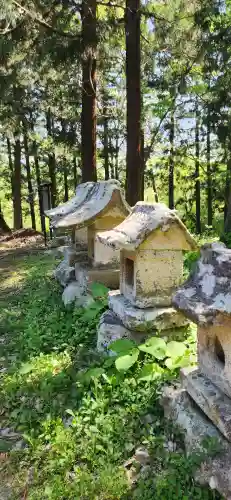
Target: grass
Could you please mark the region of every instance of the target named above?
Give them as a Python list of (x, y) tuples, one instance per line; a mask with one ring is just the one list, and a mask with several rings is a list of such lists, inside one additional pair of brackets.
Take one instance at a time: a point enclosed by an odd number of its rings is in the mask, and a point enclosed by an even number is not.
[[(11, 482), (11, 499), (46, 500), (127, 500), (131, 499), (146, 500), (175, 500), (200, 499), (207, 500), (220, 498), (207, 489), (198, 487), (193, 480), (193, 471), (198, 463), (198, 457), (186, 457), (183, 450), (181, 436), (163, 417), (163, 413), (158, 400), (162, 384), (171, 378), (168, 371), (159, 379), (151, 383), (139, 382), (136, 377), (136, 367), (125, 374), (116, 372), (109, 362), (96, 353), (96, 327), (100, 312), (89, 315), (77, 309), (65, 309), (62, 304), (60, 287), (52, 279), (51, 273), (55, 259), (46, 255), (38, 255), (14, 261), (12, 268), (16, 293), (2, 294), (0, 306), (0, 339), (0, 360), (6, 371), (1, 373), (1, 427), (10, 427), (21, 433), (26, 444), (24, 449), (7, 454), (4, 461), (0, 461), (0, 483)], [(140, 444), (148, 448), (152, 461), (152, 466), (133, 488), (129, 485), (123, 465)], [(104, 368), (94, 377), (85, 376), (85, 370), (92, 368)], [(168, 441), (177, 443), (177, 452), (166, 450)]]

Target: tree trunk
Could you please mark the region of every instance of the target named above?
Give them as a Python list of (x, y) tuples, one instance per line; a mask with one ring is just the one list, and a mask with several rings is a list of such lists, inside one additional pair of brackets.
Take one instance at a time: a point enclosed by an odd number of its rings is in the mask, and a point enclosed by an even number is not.
[(27, 132), (25, 129), (24, 134), (24, 145), (26, 168), (27, 178), (28, 194), (30, 209), (31, 220), (32, 228), (36, 229), (35, 209), (34, 206), (34, 196), (32, 187), (31, 172), (29, 156), (28, 141)]
[(126, 169), (126, 198), (129, 204), (133, 206), (141, 198), (141, 157), (140, 153), (141, 125), (141, 97), (140, 74), (140, 0), (126, 0), (125, 21), (126, 53), (126, 78), (127, 100), (127, 146)]
[[(52, 207), (55, 207), (56, 203), (57, 192), (56, 179), (56, 163), (55, 154), (56, 153), (52, 152), (48, 154), (48, 160), (49, 174), (51, 182), (51, 199)], [(48, 137), (52, 139), (53, 140), (52, 119), (50, 108), (49, 108), (47, 113), (46, 116), (46, 121), (47, 131)]]
[(10, 172), (11, 188), (12, 201), (13, 201), (14, 195), (14, 170), (11, 151), (11, 145), (10, 140), (11, 139), (7, 138), (7, 145), (8, 159)]
[(67, 162), (65, 157), (64, 159), (64, 173), (63, 171), (64, 177), (64, 202), (68, 201), (69, 198), (68, 193), (68, 184), (67, 167)]
[(174, 148), (175, 130), (175, 125), (174, 110), (172, 110), (171, 115), (170, 127), (169, 136), (170, 146), (169, 167), (169, 180), (168, 178), (169, 184), (169, 207), (170, 209), (174, 209), (174, 176), (175, 156)]
[(144, 132), (142, 128), (141, 133), (141, 154), (140, 152), (141, 160), (141, 185), (140, 200), (144, 201), (144, 192), (145, 188), (144, 181), (145, 163), (145, 159), (144, 142)]
[(20, 140), (16, 135), (15, 139), (14, 152), (14, 193), (13, 197), (14, 215), (14, 229), (19, 229), (23, 227), (22, 222), (22, 216), (21, 193), (21, 147)]
[(155, 179), (153, 172), (151, 172), (151, 179), (154, 196), (154, 200), (156, 204), (157, 203), (159, 202), (158, 194), (156, 186)]
[(104, 128), (103, 143), (103, 148), (104, 162), (105, 176), (105, 180), (108, 180), (109, 178), (109, 159), (108, 140), (108, 123), (107, 110), (106, 106), (104, 106), (103, 111), (103, 124)]
[(5, 220), (1, 209), (1, 204), (0, 206), (0, 234), (3, 233), (11, 233), (11, 230)]
[(212, 182), (211, 161), (211, 143), (210, 136), (211, 132), (210, 119), (210, 113), (208, 109), (207, 120), (207, 138), (206, 136), (207, 142), (206, 154), (207, 160), (207, 206), (208, 222), (208, 226), (212, 226), (213, 217), (212, 206)]
[(37, 187), (38, 192), (39, 208), (40, 218), (41, 228), (43, 231), (44, 227), (43, 207), (41, 192), (41, 182), (40, 171), (38, 154), (38, 150), (36, 141), (33, 142), (34, 158), (35, 168)]
[(116, 150), (115, 167), (115, 177), (118, 181), (119, 179), (119, 152), (118, 135), (116, 135)]
[(82, 0), (82, 39), (83, 47), (82, 70), (82, 104), (81, 127), (82, 159), (82, 182), (93, 181), (97, 181), (96, 160), (96, 50), (97, 46), (96, 29), (96, 0)]
[(195, 186), (196, 208), (196, 230), (197, 234), (201, 234), (201, 208), (200, 187), (200, 142), (199, 133), (200, 119), (200, 115), (198, 107), (198, 103), (196, 103), (195, 113), (196, 117), (195, 136), (195, 157), (196, 155), (195, 164)]
[(73, 158), (73, 174), (74, 186), (75, 191), (78, 183), (77, 180), (77, 163), (75, 155)]

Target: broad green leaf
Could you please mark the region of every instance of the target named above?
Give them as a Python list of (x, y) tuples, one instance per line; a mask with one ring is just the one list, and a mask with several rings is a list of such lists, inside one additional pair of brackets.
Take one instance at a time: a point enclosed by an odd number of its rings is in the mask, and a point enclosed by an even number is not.
[(105, 297), (106, 297), (109, 291), (109, 290), (106, 286), (102, 284), (97, 282), (94, 282), (89, 285), (89, 288), (94, 298)]
[(124, 353), (128, 353), (129, 351), (135, 347), (135, 343), (131, 340), (127, 339), (120, 339), (113, 341), (108, 347), (110, 350), (118, 354)]
[(89, 380), (93, 378), (98, 378), (104, 373), (104, 369), (99, 367), (97, 367), (95, 368), (90, 369), (84, 374), (84, 378), (87, 380)]
[(166, 352), (166, 356), (173, 358), (178, 358), (184, 355), (187, 348), (184, 344), (183, 342), (172, 341), (167, 344)]
[(165, 358), (166, 356), (166, 344), (164, 340), (165, 339), (153, 337), (149, 339), (144, 343), (139, 346), (138, 345), (139, 350), (148, 353), (152, 355), (157, 359), (161, 360)]
[(152, 364), (148, 364), (144, 365), (144, 366), (139, 373), (137, 379), (140, 381), (152, 381), (160, 377), (164, 371), (157, 363), (150, 363)]
[(33, 365), (29, 363), (26, 363), (22, 365), (19, 371), (19, 374), (24, 375), (30, 373), (33, 369)]
[(128, 354), (123, 355), (117, 358), (115, 362), (115, 365), (118, 371), (126, 371), (132, 366), (135, 364), (139, 356), (139, 350), (136, 348), (135, 348)]

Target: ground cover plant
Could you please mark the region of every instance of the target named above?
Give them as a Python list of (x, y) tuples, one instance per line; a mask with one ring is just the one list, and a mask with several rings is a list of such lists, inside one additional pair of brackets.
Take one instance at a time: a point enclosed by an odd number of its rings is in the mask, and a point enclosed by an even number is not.
[[(66, 310), (62, 304), (59, 285), (51, 278), (55, 259), (47, 254), (26, 257), (12, 263), (11, 278), (5, 278), (0, 298), (0, 315), (1, 403), (0, 428), (12, 428), (20, 435), (21, 447), (8, 453), (4, 439), (0, 439), (0, 494), (4, 500), (4, 483), (10, 483), (10, 499), (51, 500), (62, 499), (91, 500), (167, 499), (199, 499), (208, 500), (220, 497), (206, 488), (201, 488), (193, 481), (193, 473), (202, 457), (185, 457), (181, 433), (164, 420), (159, 398), (162, 384), (174, 379), (178, 371), (166, 366), (166, 356), (158, 356), (155, 350), (156, 377), (139, 377), (146, 364), (153, 363), (153, 354), (144, 349), (137, 358), (135, 363), (126, 370), (117, 370), (114, 358), (101, 356), (96, 351), (96, 327), (100, 314), (106, 306), (103, 288), (91, 287), (95, 302), (91, 308), (85, 311), (71, 307)], [(148, 450), (151, 462), (133, 484), (129, 483), (124, 465), (140, 445)], [(189, 329), (187, 350), (191, 344), (193, 353), (195, 346), (195, 334), (193, 339), (193, 331)]]

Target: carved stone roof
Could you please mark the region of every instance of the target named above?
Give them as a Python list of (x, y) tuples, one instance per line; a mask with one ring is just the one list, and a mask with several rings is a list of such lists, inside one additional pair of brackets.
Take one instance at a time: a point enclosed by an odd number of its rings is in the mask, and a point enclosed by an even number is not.
[(174, 211), (169, 209), (166, 205), (158, 203), (154, 204), (142, 202), (138, 202), (132, 209), (130, 215), (120, 224), (112, 230), (98, 233), (97, 238), (103, 243), (115, 248), (126, 249), (132, 251), (137, 249), (147, 238), (150, 234), (161, 228), (164, 231), (168, 231), (173, 224), (178, 224), (180, 227), (185, 237), (185, 248), (181, 249), (195, 249), (196, 245), (195, 241)]
[(76, 210), (78, 206), (82, 204), (84, 200), (88, 197), (95, 184), (94, 182), (87, 182), (78, 185), (76, 189), (75, 195), (67, 202), (49, 210), (45, 211), (45, 215), (50, 219), (51, 226), (56, 227), (56, 223), (60, 218), (72, 213)]
[[(113, 179), (106, 181), (101, 181), (94, 183), (90, 183), (80, 184), (78, 192), (72, 200), (70, 200), (68, 208), (66, 210), (66, 204), (59, 207), (57, 207), (57, 211), (55, 215), (53, 215), (52, 221), (52, 225), (54, 228), (67, 227), (81, 227), (93, 223), (96, 218), (103, 215), (109, 208), (113, 209), (115, 206), (125, 217), (130, 213), (130, 208), (125, 199), (122, 193), (119, 181)], [(64, 214), (59, 212), (64, 210)], [(50, 216), (52, 216), (50, 210), (49, 212)]]
[(201, 249), (201, 254), (194, 270), (187, 281), (177, 291), (173, 298), (173, 304), (176, 308), (184, 313), (187, 317), (200, 324), (212, 323), (218, 313), (225, 313), (231, 315), (231, 251), (222, 243), (214, 243), (205, 245)]

